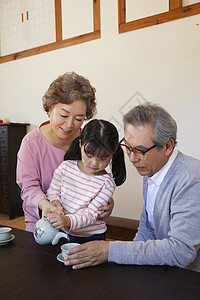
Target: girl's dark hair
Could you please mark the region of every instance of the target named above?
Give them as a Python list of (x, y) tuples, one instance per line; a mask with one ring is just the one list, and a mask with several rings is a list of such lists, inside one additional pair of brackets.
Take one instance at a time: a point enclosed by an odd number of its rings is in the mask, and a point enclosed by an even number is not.
[(119, 137), (118, 132), (115, 126), (111, 123), (107, 121), (103, 120), (93, 119), (84, 126), (81, 136), (77, 137), (72, 143), (64, 158), (66, 160), (81, 160), (81, 151), (79, 141), (81, 141), (81, 145), (84, 145), (84, 149), (85, 153), (91, 155), (100, 157), (101, 158), (113, 154), (112, 160), (112, 164), (111, 168), (113, 177), (117, 186), (118, 186), (124, 183), (126, 179), (126, 171), (124, 157), (124, 153), (119, 143)]

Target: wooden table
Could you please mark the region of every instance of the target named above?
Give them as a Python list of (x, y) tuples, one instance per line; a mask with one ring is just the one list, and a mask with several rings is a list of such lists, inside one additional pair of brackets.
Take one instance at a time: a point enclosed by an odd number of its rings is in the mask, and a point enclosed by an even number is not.
[(94, 299), (160, 299), (181, 300), (185, 299), (189, 300), (196, 299), (200, 299), (200, 273), (169, 266), (127, 266), (108, 263), (94, 267), (78, 270), (73, 270), (57, 260), (56, 257), (60, 252), (60, 245), (66, 242), (61, 240), (57, 246), (47, 245), (38, 245), (34, 240), (32, 233), (26, 232), (22, 230), (13, 229), (12, 233), (15, 235), (15, 239), (7, 245), (0, 246), (0, 299), (4, 300), (29, 299), (85, 299), (89, 300)]

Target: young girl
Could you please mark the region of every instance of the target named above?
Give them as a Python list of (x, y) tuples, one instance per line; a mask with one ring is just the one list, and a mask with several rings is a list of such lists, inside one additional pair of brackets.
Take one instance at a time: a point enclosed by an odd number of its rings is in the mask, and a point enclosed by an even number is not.
[[(63, 214), (55, 213), (52, 212), (47, 218), (55, 228), (67, 231), (70, 237), (71, 242), (75, 242), (82, 243), (93, 240), (105, 240), (106, 224), (104, 221), (98, 220), (98, 215), (101, 213), (98, 208), (106, 205), (114, 193), (115, 187), (121, 185), (126, 180), (126, 173), (123, 150), (119, 144), (119, 138), (117, 129), (114, 125), (107, 121), (94, 119), (86, 124), (81, 135), (73, 141), (71, 146), (65, 156), (65, 161), (55, 170), (53, 178), (49, 188), (47, 192), (47, 196), (50, 202), (56, 201), (59, 202), (63, 209)], [(111, 163), (112, 175), (106, 172), (105, 168)]]

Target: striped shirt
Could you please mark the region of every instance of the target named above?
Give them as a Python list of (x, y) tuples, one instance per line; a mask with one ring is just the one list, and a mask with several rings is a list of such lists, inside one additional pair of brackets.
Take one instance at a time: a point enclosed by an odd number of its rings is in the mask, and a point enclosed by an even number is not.
[(106, 174), (98, 176), (84, 174), (78, 167), (77, 161), (65, 161), (61, 163), (59, 167), (55, 170), (53, 178), (49, 188), (47, 192), (47, 196), (50, 202), (56, 200), (60, 201), (64, 210), (64, 214), (68, 216), (72, 222), (68, 232), (72, 235), (81, 236), (90, 236), (96, 234), (100, 234), (105, 232), (107, 228), (104, 221), (97, 220), (98, 215), (102, 212), (97, 209), (102, 206), (106, 206), (113, 194), (116, 186), (113, 178), (111, 174)]

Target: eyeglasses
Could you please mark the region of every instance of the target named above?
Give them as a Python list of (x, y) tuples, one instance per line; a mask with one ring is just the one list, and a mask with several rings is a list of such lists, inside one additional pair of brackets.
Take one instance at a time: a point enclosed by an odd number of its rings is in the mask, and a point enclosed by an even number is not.
[(119, 145), (121, 145), (123, 149), (125, 149), (128, 156), (132, 155), (131, 154), (131, 152), (133, 152), (135, 156), (139, 159), (143, 159), (145, 154), (157, 146), (155, 144), (149, 148), (148, 148), (144, 150), (140, 149), (136, 147), (131, 147), (126, 144), (127, 143), (124, 137), (119, 143)]

